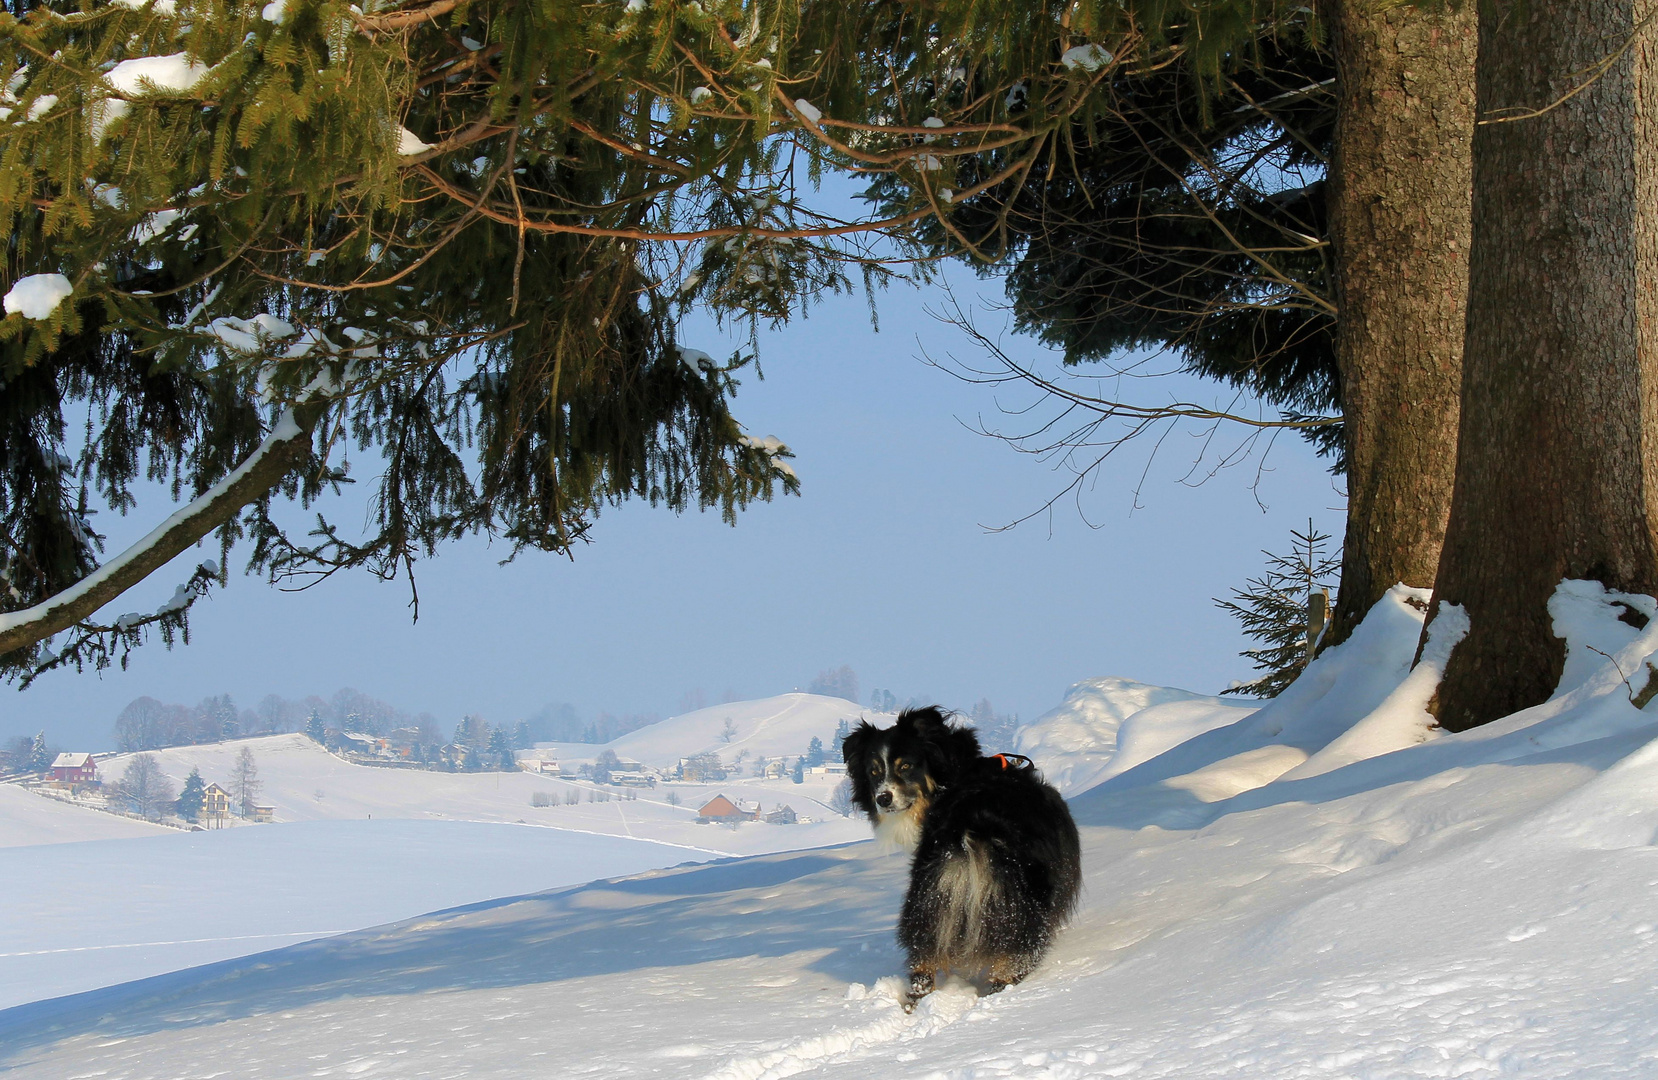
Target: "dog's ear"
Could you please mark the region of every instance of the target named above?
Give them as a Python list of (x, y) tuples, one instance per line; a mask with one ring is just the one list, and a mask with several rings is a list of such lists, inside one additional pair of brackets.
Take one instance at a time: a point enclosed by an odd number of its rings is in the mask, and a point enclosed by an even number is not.
[(909, 728), (916, 736), (931, 741), (941, 740), (947, 736), (950, 730), (947, 720), (947, 714), (937, 706), (929, 706), (921, 708), (904, 709), (900, 714), (895, 726), (899, 728)]
[(935, 760), (952, 770), (959, 771), (982, 755), (976, 735), (970, 728), (952, 726), (948, 720), (949, 714), (934, 705), (920, 709), (906, 710), (900, 714), (899, 725), (908, 725), (918, 739), (931, 748)]
[(859, 760), (867, 756), (870, 741), (877, 735), (880, 730), (866, 720), (862, 722), (843, 738), (841, 748), (843, 760), (849, 767)]
[(878, 817), (871, 790), (869, 771), (867, 766), (875, 740), (881, 735), (881, 729), (864, 720), (842, 740), (841, 751), (848, 770), (852, 802), (874, 822)]

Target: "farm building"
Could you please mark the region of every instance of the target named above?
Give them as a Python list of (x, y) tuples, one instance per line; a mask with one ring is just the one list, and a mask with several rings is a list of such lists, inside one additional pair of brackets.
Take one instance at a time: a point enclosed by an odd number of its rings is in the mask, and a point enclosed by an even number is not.
[(715, 797), (699, 809), (697, 823), (733, 823), (756, 819), (758, 809), (757, 805), (752, 808), (741, 806), (721, 794)]
[(65, 752), (58, 755), (51, 764), (52, 779), (57, 782), (66, 783), (83, 783), (97, 781), (96, 766), (91, 754)]

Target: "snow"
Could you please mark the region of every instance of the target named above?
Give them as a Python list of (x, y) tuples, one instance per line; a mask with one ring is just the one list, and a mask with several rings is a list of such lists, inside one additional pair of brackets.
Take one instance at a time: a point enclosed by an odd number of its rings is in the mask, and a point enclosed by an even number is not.
[(719, 365), (710, 354), (701, 350), (679, 346), (678, 350), (679, 358), (693, 373), (700, 376), (717, 370)]
[(428, 144), (404, 127), (399, 126), (397, 130), (398, 134), (398, 155), (403, 156), (410, 156), (420, 154), (432, 148), (432, 144)]
[(38, 120), (56, 106), (59, 100), (58, 95), (48, 94), (42, 94), (33, 101), (25, 116), (26, 122), (34, 122)]
[(143, 10), (147, 7), (156, 14), (166, 17), (171, 17), (176, 14), (176, 0), (143, 0), (110, 0), (114, 5), (131, 10)]
[(263, 352), (266, 342), (284, 339), (298, 333), (297, 329), (286, 321), (266, 313), (260, 313), (248, 319), (226, 316), (213, 319), (207, 324), (206, 331), (228, 347), (241, 353), (256, 354)]
[(279, 26), (285, 24), (288, 18), (288, 0), (272, 0), (261, 9), (261, 19)]
[(795, 108), (802, 116), (815, 125), (820, 123), (822, 119), (822, 112), (806, 99), (796, 99), (794, 103)]
[(1096, 44), (1087, 44), (1069, 48), (1063, 52), (1059, 61), (1066, 69), (1093, 72), (1110, 63), (1114, 58), (1111, 52)]
[[(1615, 629), (1618, 597), (1569, 583), (1551, 610), (1574, 655), (1621, 635), (1598, 666), (1585, 663), (1551, 700), (1476, 730), (1393, 745), (1419, 726), (1409, 666), (1421, 628), (1420, 596), (1399, 588), (1381, 601), (1348, 642), (1323, 654), (1287, 693), (1257, 709), (1118, 679), (1079, 684), (1063, 707), (1034, 724), (1029, 744), (1057, 774), (1067, 768), (1084, 847), (1084, 904), (1043, 965), (1027, 982), (988, 998), (952, 981), (906, 1016), (896, 1005), (902, 962), (891, 937), (907, 864), (866, 842), (707, 863), (500, 899), (0, 1012), (0, 1067), (16, 1078), (237, 1076), (729, 1078), (911, 1076), (949, 1078), (1206, 1078), (1650, 1077), (1658, 1072), (1658, 1017), (1649, 1000), (1658, 965), (1658, 716), (1633, 708), (1629, 680), (1658, 649), (1658, 627)], [(1426, 654), (1441, 656), (1463, 629), (1456, 614), (1434, 627)], [(194, 840), (213, 843), (287, 826), (262, 826)], [(329, 910), (331, 894), (312, 884), (313, 909)]]
[(1013, 750), (1032, 759), (1051, 783), (1067, 794), (1083, 791), (1204, 732), (1233, 723), (1254, 711), (1255, 705), (1141, 683), (1120, 677), (1090, 679), (1072, 686), (1061, 706), (1018, 729)]
[[(680, 758), (703, 753), (715, 753), (728, 762), (744, 750), (752, 757), (793, 757), (805, 752), (813, 736), (821, 739), (832, 760), (838, 760), (838, 749), (832, 745), (835, 731), (842, 719), (854, 724), (870, 712), (845, 699), (801, 693), (791, 693), (770, 698), (718, 705), (690, 712), (622, 736), (607, 745), (619, 756), (662, 768), (677, 764)], [(723, 735), (728, 720), (736, 732), (728, 742)]]
[(146, 56), (123, 61), (115, 65), (104, 77), (106, 83), (122, 96), (133, 97), (152, 89), (182, 94), (194, 89), (209, 72), (209, 67), (190, 59), (185, 52), (161, 56)]
[(56, 845), (79, 841), (156, 836), (168, 831), (164, 827), (42, 797), (14, 784), (0, 784), (0, 849), (37, 845)]
[(148, 215), (132, 230), (131, 239), (134, 244), (142, 245), (164, 234), (182, 215), (182, 211), (174, 209), (165, 209)]
[(97, 988), (408, 917), (432, 910), (708, 858), (672, 845), (512, 825), (441, 821), (362, 820), (314, 822), (217, 830), (0, 850), (0, 905), (8, 914), (0, 928), (0, 1007)]
[(17, 280), (4, 296), (3, 305), (6, 315), (19, 314), (28, 319), (41, 320), (48, 319), (60, 304), (72, 294), (73, 288), (67, 277), (56, 273), (28, 275)]

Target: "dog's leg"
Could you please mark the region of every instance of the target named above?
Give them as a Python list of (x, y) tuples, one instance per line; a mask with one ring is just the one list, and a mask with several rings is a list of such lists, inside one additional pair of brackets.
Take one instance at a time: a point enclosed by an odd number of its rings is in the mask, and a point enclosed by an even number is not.
[(1009, 986), (1021, 981), (1034, 969), (1035, 963), (1028, 957), (1010, 956), (1001, 956), (993, 959), (988, 968), (985, 990), (986, 995), (997, 993)]
[(935, 971), (930, 965), (913, 966), (910, 974), (908, 990), (901, 1003), (905, 1013), (912, 1012), (919, 1000), (932, 992), (935, 987)]

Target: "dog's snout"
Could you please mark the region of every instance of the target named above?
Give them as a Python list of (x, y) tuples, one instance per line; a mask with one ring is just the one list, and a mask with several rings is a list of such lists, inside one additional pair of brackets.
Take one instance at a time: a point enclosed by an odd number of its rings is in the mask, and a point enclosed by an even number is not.
[(890, 791), (883, 791), (876, 795), (875, 800), (878, 806), (883, 809), (890, 808), (894, 800), (893, 795)]

